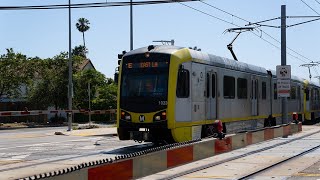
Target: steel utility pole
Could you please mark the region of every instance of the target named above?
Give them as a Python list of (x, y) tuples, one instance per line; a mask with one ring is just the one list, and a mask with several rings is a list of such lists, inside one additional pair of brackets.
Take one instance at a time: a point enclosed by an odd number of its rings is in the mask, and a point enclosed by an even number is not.
[[(286, 65), (286, 5), (282, 5), (281, 8), (281, 65), (284, 66)], [(288, 112), (287, 101), (287, 97), (281, 97), (282, 101), (282, 124), (287, 124), (288, 122)]]
[(72, 93), (73, 89), (72, 84), (72, 62), (71, 45), (71, 0), (69, 0), (69, 59), (68, 66), (69, 70), (68, 75), (68, 110), (71, 111), (67, 113), (68, 121), (68, 131), (71, 131), (72, 129)]
[(90, 81), (88, 84), (88, 90), (89, 104), (89, 126), (91, 126), (91, 92)]
[(132, 7), (133, 9), (132, 4), (132, 0), (130, 0), (130, 50), (133, 50), (133, 15), (132, 10), (133, 12)]

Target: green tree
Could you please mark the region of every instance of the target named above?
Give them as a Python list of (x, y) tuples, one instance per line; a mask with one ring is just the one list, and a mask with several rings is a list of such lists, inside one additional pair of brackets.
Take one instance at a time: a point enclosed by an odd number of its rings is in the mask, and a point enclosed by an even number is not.
[(24, 55), (20, 53), (15, 53), (13, 49), (11, 47), (10, 49), (6, 49), (7, 53), (0, 56), (0, 97), (4, 95), (8, 96), (9, 97), (18, 97), (21, 95), (21, 91), (20, 87), (29, 83), (31, 78), (33, 74), (30, 70), (30, 62), (27, 58), (26, 55)]
[(72, 51), (72, 56), (79, 56), (85, 58), (86, 58), (86, 55), (88, 52), (85, 46), (79, 45), (80, 46), (75, 46), (74, 50), (73, 48)]
[(107, 78), (107, 83), (97, 89), (98, 94), (96, 98), (93, 101), (93, 107), (97, 109), (110, 109), (108, 108), (114, 109), (116, 108), (117, 100), (117, 86), (111, 78)]
[[(28, 100), (30, 104), (37, 108), (41, 109), (45, 109), (50, 106), (54, 106), (56, 110), (57, 109), (62, 108), (67, 108), (68, 90), (68, 53), (63, 52), (58, 55), (52, 58), (42, 60), (38, 60), (33, 62), (36, 68), (35, 75), (33, 81), (34, 82), (30, 87), (30, 91), (28, 96)], [(79, 65), (84, 59), (78, 56), (73, 58), (73, 71), (76, 72)]]
[(101, 73), (93, 69), (88, 69), (90, 70), (86, 70), (78, 72), (74, 75), (74, 86), (75, 84), (74, 91), (75, 94), (74, 99), (74, 106), (78, 108), (87, 108), (89, 99), (88, 85), (90, 82), (90, 94), (91, 100), (95, 99), (97, 95), (97, 89), (98, 89), (106, 84), (106, 80), (105, 76)]
[(90, 24), (89, 20), (88, 20), (85, 18), (79, 18), (77, 23), (76, 24), (77, 29), (82, 33), (83, 37), (84, 48), (85, 46), (86, 48), (85, 42), (85, 38), (84, 33), (88, 30), (90, 29), (89, 24)]

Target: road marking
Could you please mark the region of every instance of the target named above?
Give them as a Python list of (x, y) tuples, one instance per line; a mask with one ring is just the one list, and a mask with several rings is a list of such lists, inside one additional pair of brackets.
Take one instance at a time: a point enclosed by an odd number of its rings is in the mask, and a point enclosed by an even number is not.
[(77, 148), (75, 149), (87, 150), (94, 149), (98, 146), (93, 145), (90, 145), (86, 146)]
[(56, 143), (74, 142), (81, 141), (86, 141), (90, 140), (94, 141), (104, 138), (102, 137), (93, 137), (95, 138), (91, 137), (93, 138), (80, 139), (76, 140), (71, 140), (56, 142), (43, 143), (33, 144), (18, 146), (4, 148), (0, 148), (0, 150), (12, 149), (16, 148), (27, 147), (31, 147), (44, 145)]

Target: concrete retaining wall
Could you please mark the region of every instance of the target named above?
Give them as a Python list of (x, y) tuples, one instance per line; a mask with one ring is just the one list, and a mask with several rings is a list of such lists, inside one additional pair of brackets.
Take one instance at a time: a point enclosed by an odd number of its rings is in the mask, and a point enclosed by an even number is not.
[(185, 145), (180, 147), (176, 147), (166, 150), (147, 154), (129, 159), (121, 160), (113, 162), (89, 167), (85, 168), (65, 174), (48, 178), (58, 180), (63, 179), (74, 180), (72, 179), (83, 180), (90, 180), (123, 179), (133, 179), (142, 177), (166, 170), (170, 168), (174, 167), (209, 157), (226, 152), (241, 148), (251, 144), (257, 143), (279, 137), (286, 136), (302, 131), (302, 123), (298, 124), (290, 124), (285, 126), (281, 126), (263, 129), (258, 131), (242, 133), (228, 136), (224, 140), (214, 139), (209, 139), (200, 141), (189, 145)]

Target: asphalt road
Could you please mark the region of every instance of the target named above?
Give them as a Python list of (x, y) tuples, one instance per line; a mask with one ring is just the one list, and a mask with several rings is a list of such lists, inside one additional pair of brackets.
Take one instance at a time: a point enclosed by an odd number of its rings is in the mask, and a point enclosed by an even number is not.
[[(0, 130), (0, 174), (7, 173), (13, 170), (21, 169), (31, 165), (41, 165), (45, 166), (47, 162), (56, 162), (68, 160), (76, 160), (80, 158), (91, 156), (102, 155), (105, 157), (113, 157), (117, 155), (130, 153), (135, 151), (142, 150), (148, 146), (131, 141), (119, 141), (118, 137), (113, 135), (115, 132), (115, 128), (102, 128), (86, 130), (81, 130), (73, 131), (72, 133), (66, 132), (66, 127), (52, 127), (48, 128), (31, 128), (11, 130)], [(55, 132), (62, 132), (67, 135), (54, 135)]]

